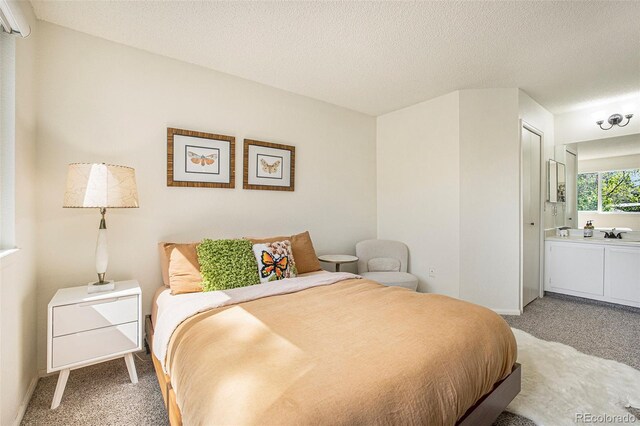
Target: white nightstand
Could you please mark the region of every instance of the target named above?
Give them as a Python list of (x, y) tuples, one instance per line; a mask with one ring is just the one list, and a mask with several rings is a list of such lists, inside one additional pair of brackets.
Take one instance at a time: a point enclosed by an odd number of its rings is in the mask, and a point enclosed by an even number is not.
[(136, 280), (115, 282), (115, 289), (109, 292), (88, 294), (86, 285), (58, 290), (48, 305), (47, 373), (60, 371), (51, 409), (57, 408), (62, 398), (70, 370), (117, 358), (124, 357), (132, 384), (138, 382), (132, 352), (142, 350), (142, 341), (141, 290)]

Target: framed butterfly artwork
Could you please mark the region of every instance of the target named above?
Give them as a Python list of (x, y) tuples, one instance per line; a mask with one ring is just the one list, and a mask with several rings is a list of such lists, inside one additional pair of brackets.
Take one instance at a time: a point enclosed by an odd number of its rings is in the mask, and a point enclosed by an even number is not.
[(167, 128), (167, 186), (222, 188), (235, 188), (235, 137), (173, 128)]
[(294, 191), (295, 183), (295, 147), (293, 146), (272, 143), (248, 139), (244, 139), (243, 167), (243, 189), (261, 190)]

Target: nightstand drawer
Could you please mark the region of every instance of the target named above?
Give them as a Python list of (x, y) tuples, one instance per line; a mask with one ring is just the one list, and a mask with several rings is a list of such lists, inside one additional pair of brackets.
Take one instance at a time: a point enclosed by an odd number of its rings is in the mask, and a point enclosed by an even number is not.
[(133, 296), (119, 297), (54, 307), (53, 310), (53, 337), (59, 336), (115, 325), (122, 324), (138, 320), (138, 295), (131, 295)]
[(109, 355), (137, 349), (139, 345), (139, 323), (137, 321), (129, 323), (52, 338), (52, 367), (56, 368), (107, 356)]

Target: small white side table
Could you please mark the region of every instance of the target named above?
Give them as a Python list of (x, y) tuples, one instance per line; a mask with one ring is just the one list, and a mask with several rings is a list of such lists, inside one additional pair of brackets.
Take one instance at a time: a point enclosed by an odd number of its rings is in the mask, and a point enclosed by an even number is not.
[(131, 382), (136, 384), (138, 380), (132, 353), (142, 349), (141, 288), (136, 280), (115, 282), (115, 289), (107, 292), (88, 294), (86, 285), (58, 290), (48, 305), (47, 373), (60, 371), (51, 409), (57, 408), (61, 401), (69, 374), (71, 370), (121, 357), (125, 360)]
[(340, 266), (343, 264), (353, 263), (359, 261), (358, 257), (349, 255), (322, 255), (317, 258), (323, 262), (335, 264), (335, 272), (340, 272)]

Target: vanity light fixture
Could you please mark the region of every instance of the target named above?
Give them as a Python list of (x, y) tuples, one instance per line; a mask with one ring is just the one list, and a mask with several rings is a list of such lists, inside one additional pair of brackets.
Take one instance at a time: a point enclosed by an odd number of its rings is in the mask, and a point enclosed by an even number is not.
[(611, 115), (607, 120), (610, 125), (607, 129), (601, 126), (605, 122), (602, 120), (597, 121), (596, 124), (603, 130), (608, 130), (612, 128), (616, 125), (620, 127), (624, 127), (629, 124), (630, 120), (633, 116), (633, 114), (628, 114), (624, 116), (628, 121), (624, 124), (619, 124), (623, 121), (623, 115), (615, 113)]

